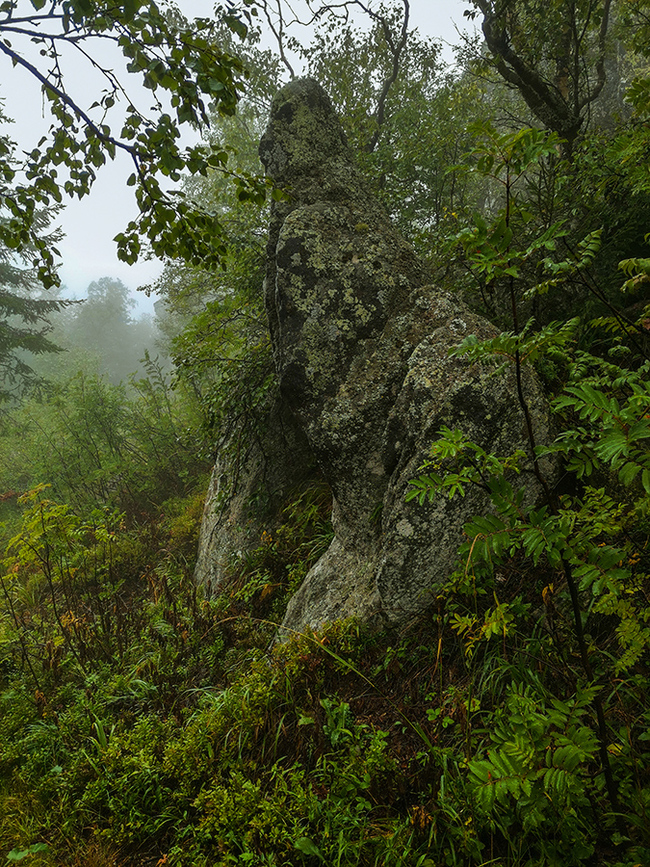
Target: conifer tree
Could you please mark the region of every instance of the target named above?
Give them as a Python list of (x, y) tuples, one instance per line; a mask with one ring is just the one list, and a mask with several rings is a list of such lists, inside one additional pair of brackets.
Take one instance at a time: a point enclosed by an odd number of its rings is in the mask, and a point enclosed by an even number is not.
[[(51, 328), (49, 321), (50, 314), (61, 310), (72, 302), (51, 295), (45, 298), (34, 264), (37, 255), (32, 244), (19, 251), (0, 243), (0, 402), (5, 402), (18, 395), (27, 387), (36, 383), (38, 379), (30, 364), (30, 357), (48, 352), (58, 351), (59, 347), (47, 336)], [(55, 252), (57, 233), (44, 234), (56, 211), (52, 208), (36, 212), (33, 217), (34, 230), (40, 240)], [(8, 138), (3, 136), (0, 140), (0, 153), (7, 167), (11, 168), (13, 161), (14, 143)], [(0, 201), (12, 196), (12, 187), (7, 178), (12, 172), (4, 172), (4, 182), (0, 182)], [(5, 210), (0, 212), (0, 228), (6, 227), (10, 219)], [(7, 122), (6, 118), (0, 109), (0, 121)]]

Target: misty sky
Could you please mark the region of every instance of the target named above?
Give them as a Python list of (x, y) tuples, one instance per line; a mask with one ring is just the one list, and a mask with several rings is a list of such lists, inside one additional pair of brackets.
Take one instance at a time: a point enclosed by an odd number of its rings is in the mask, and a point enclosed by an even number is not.
[[(58, 220), (67, 236), (59, 246), (63, 257), (63, 264), (60, 270), (62, 281), (73, 296), (83, 297), (87, 284), (104, 276), (118, 277), (133, 290), (155, 278), (162, 268), (159, 262), (142, 262), (130, 267), (118, 261), (112, 239), (137, 212), (132, 190), (126, 187), (125, 182), (132, 169), (125, 155), (101, 169), (90, 196), (81, 201), (72, 200)], [(4, 98), (6, 114), (17, 121), (5, 130), (25, 150), (34, 146), (49, 127), (49, 118), (43, 116), (42, 100), (38, 85), (26, 71), (12, 68), (6, 59), (1, 78), (0, 97)], [(421, 33), (456, 45), (459, 40), (457, 30), (467, 30), (467, 20), (463, 18), (463, 12), (470, 4), (464, 0), (411, 0), (411, 20)], [(93, 102), (93, 87), (103, 87), (99, 79), (93, 80), (87, 69), (77, 61), (70, 60), (68, 70), (68, 90), (78, 96), (82, 104)], [(214, 4), (205, 0), (179, 0), (179, 5), (189, 15), (208, 15)], [(140, 292), (138, 297), (140, 309), (152, 309)], [(448, 62), (453, 62), (453, 53), (450, 48), (444, 53)]]

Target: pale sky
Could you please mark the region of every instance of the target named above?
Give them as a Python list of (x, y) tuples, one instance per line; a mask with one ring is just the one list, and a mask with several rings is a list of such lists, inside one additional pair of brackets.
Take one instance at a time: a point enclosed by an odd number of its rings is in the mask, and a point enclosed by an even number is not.
[[(74, 297), (83, 297), (88, 283), (105, 276), (120, 278), (132, 291), (154, 279), (161, 271), (160, 261), (140, 262), (130, 267), (116, 259), (114, 238), (136, 214), (137, 210), (132, 191), (125, 183), (132, 170), (127, 157), (122, 156), (100, 170), (91, 195), (81, 201), (71, 200), (58, 220), (66, 236), (59, 246), (63, 259), (60, 272), (63, 283)], [(43, 117), (43, 107), (38, 85), (24, 70), (12, 68), (8, 59), (0, 58), (3, 64), (0, 93), (5, 102), (5, 113), (17, 122), (4, 130), (26, 150), (31, 149), (48, 128), (49, 120)], [(450, 45), (459, 43), (458, 31), (466, 30), (468, 26), (462, 12), (470, 6), (466, 0), (411, 0), (411, 21), (423, 35), (429, 35)], [(72, 94), (81, 94), (81, 103), (93, 101), (93, 81), (87, 70), (71, 62), (68, 89)], [(208, 0), (177, 0), (187, 15), (208, 15), (214, 4)], [(149, 303), (143, 293), (138, 293), (139, 309), (150, 310), (154, 299)], [(445, 60), (453, 63), (453, 53), (449, 47), (445, 53)], [(102, 86), (97, 79), (97, 88)]]

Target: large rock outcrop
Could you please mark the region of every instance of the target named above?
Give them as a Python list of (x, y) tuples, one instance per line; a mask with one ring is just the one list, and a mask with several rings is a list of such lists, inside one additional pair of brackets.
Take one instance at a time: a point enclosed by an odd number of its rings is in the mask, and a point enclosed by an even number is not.
[[(281, 398), (305, 438), (334, 495), (334, 540), (290, 602), (283, 625), (296, 629), (351, 615), (380, 622), (399, 623), (424, 610), (454, 564), (465, 520), (489, 507), (478, 489), (462, 499), (444, 500), (422, 507), (404, 499), (409, 485), (428, 455), (430, 445), (441, 426), (459, 427), (494, 454), (529, 448), (512, 373), (449, 357), (449, 350), (471, 333), (483, 338), (495, 333), (493, 327), (452, 296), (429, 285), (427, 272), (409, 245), (397, 234), (384, 210), (357, 169), (327, 94), (315, 81), (304, 79), (287, 84), (274, 99), (269, 124), (259, 150), (268, 175), (288, 192), (287, 199), (273, 204), (267, 252), (265, 299)], [(531, 375), (525, 384), (539, 437), (548, 431), (547, 409), (540, 388)], [(532, 475), (521, 479), (528, 499), (537, 496)]]

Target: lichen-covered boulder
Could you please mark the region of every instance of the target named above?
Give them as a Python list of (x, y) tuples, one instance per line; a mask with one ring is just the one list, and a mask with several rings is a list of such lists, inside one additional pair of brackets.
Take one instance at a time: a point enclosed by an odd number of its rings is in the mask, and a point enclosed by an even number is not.
[[(303, 78), (284, 87), (274, 99), (269, 124), (259, 150), (268, 175), (287, 190), (287, 199), (273, 204), (267, 252), (265, 298), (281, 395), (303, 432), (333, 493), (335, 540), (290, 602), (284, 625), (296, 629), (351, 615), (396, 624), (424, 610), (432, 592), (450, 573), (467, 518), (488, 508), (484, 497), (476, 490), (462, 500), (443, 499), (425, 508), (405, 500), (408, 485), (426, 458), (431, 443), (441, 426), (459, 427), (487, 449), (502, 455), (528, 445), (513, 374), (449, 357), (449, 350), (468, 335), (491, 336), (495, 329), (453, 297), (430, 286), (427, 273), (409, 245), (399, 235), (356, 168), (328, 96), (316, 82)], [(548, 413), (540, 387), (529, 374), (525, 384), (540, 438), (548, 431)], [(528, 499), (537, 495), (532, 476), (522, 478)]]
[[(220, 589), (236, 554), (256, 547), (265, 522), (272, 522), (287, 493), (310, 481), (316, 470), (329, 483), (333, 496), (334, 539), (289, 603), (283, 626), (298, 629), (353, 615), (369, 622), (397, 624), (423, 612), (454, 566), (465, 521), (490, 507), (480, 490), (469, 491), (464, 499), (442, 499), (423, 506), (405, 500), (410, 481), (416, 477), (441, 426), (458, 427), (493, 454), (505, 455), (529, 447), (513, 371), (470, 363), (449, 353), (467, 336), (489, 337), (497, 332), (453, 296), (430, 285), (428, 273), (409, 245), (401, 238), (356, 166), (328, 96), (316, 82), (305, 78), (286, 85), (274, 99), (269, 124), (259, 150), (268, 175), (286, 191), (286, 197), (272, 205), (264, 292), (279, 394), (271, 409), (264, 438), (250, 443), (235, 463), (227, 441), (222, 444), (205, 513), (196, 578), (212, 590)], [(535, 376), (525, 373), (524, 386), (539, 442), (548, 437), (550, 416)], [(532, 473), (519, 478), (528, 502), (539, 494)]]

